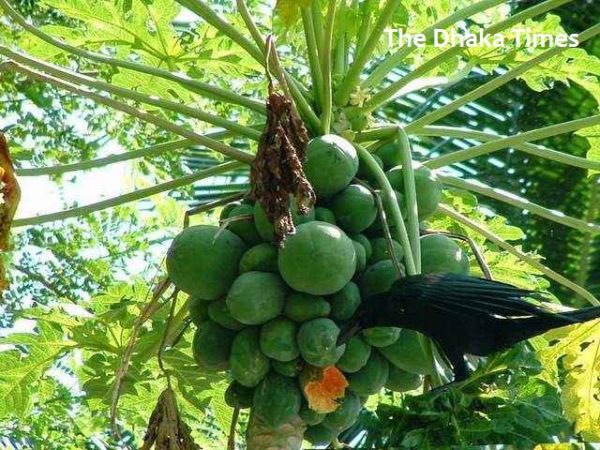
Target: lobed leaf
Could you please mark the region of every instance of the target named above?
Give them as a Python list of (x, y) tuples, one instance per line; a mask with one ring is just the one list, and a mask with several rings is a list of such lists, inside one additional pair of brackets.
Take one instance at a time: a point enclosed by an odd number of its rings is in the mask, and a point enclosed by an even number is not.
[[(549, 346), (540, 352), (541, 359), (545, 366), (557, 373), (565, 372), (561, 385), (562, 392), (561, 397), (566, 417), (574, 423), (575, 431), (588, 441), (599, 441), (600, 435), (600, 319), (585, 323), (555, 330), (545, 335), (550, 342)], [(562, 361), (562, 371), (559, 371), (559, 361)]]
[(0, 353), (0, 417), (14, 416), (23, 417), (29, 413), (33, 407), (35, 388), (39, 381), (47, 372), (61, 355), (75, 346), (75, 342), (64, 339), (64, 334), (61, 328), (44, 322), (38, 322), (36, 333), (16, 333), (8, 335), (0, 340), (0, 347), (7, 345), (11, 347), (16, 346), (24, 350), (8, 350)]

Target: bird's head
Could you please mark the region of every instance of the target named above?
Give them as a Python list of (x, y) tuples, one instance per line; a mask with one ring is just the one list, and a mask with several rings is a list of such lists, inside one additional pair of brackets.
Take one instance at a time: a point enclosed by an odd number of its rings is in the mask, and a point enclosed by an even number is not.
[(399, 315), (403, 313), (403, 303), (402, 284), (396, 281), (391, 287), (389, 291), (363, 298), (361, 304), (351, 319), (342, 326), (338, 340), (338, 346), (346, 343), (350, 338), (364, 329), (379, 326), (395, 326), (399, 319)]

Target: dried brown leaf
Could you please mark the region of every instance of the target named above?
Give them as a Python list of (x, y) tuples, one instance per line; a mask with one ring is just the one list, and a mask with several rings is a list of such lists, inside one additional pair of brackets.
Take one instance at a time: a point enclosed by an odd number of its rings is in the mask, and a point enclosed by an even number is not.
[(0, 134), (0, 294), (8, 287), (8, 283), (6, 279), (2, 252), (6, 252), (11, 249), (10, 242), (10, 231), (12, 223), (20, 198), (20, 189), (16, 178), (13, 164), (10, 155), (7, 142), (3, 134)]

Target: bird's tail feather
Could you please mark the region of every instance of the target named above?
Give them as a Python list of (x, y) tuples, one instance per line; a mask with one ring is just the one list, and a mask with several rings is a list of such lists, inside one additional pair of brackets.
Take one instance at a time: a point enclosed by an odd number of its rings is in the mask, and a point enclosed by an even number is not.
[(565, 316), (571, 319), (577, 323), (581, 323), (600, 318), (600, 306), (595, 306), (572, 311), (566, 312), (561, 313), (561, 315)]

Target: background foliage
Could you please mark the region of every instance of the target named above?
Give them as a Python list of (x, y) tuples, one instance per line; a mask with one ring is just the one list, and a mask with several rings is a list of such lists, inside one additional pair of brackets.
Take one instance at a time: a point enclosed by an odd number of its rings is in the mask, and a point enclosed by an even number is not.
[[(119, 448), (138, 443), (159, 393), (166, 385), (155, 358), (163, 334), (167, 308), (163, 305), (141, 329), (123, 385), (117, 427), (123, 436), (117, 441), (111, 433), (108, 414), (117, 374), (139, 317), (160, 274), (165, 247), (181, 227), (185, 209), (223, 197), (248, 185), (244, 168), (139, 201), (76, 218), (19, 229), (14, 238), (16, 251), (11, 255), (11, 288), (0, 307), (0, 439), (22, 448)], [(347, 440), (362, 439), (364, 445), (424, 448), (448, 445), (475, 445), (501, 441), (522, 447), (539, 442), (600, 439), (600, 403), (584, 389), (588, 382), (597, 392), (598, 360), (594, 354), (600, 335), (592, 329), (562, 330), (485, 362), (468, 386), (425, 396), (397, 397), (385, 392), (370, 401), (370, 410), (346, 436)], [(191, 145), (118, 164), (119, 169), (101, 168), (86, 172), (42, 169), (86, 162), (171, 141), (173, 134), (82, 97), (14, 73), (5, 73), (0, 80), (0, 124), (10, 137), (13, 155), (30, 194), (37, 189), (57, 189), (53, 209), (74, 207), (81, 201), (76, 192), (89, 183), (110, 186), (116, 178), (126, 180), (115, 188), (119, 195), (219, 165), (223, 157), (205, 148)], [(95, 2), (84, 0), (18, 0), (9, 3), (43, 31), (78, 46), (190, 76), (227, 89), (238, 89), (263, 99), (266, 86), (262, 68), (221, 32), (184, 14), (174, 1)], [(505, 136), (598, 113), (599, 38), (585, 43), (586, 54), (572, 55), (550, 67), (542, 67), (446, 117), (439, 125), (467, 127)], [(445, 202), (527, 252), (543, 254), (547, 265), (600, 295), (600, 244), (597, 237), (553, 223), (494, 200), (450, 189)], [(598, 183), (580, 170), (508, 149), (454, 166), (457, 173), (477, 178), (578, 218), (598, 221)], [(0, 44), (135, 91), (155, 95), (245, 124), (261, 123), (256, 111), (237, 108), (150, 76), (89, 61), (46, 44), (4, 17), (0, 29)], [(185, 332), (186, 298), (177, 299), (176, 325), (168, 339), (176, 344), (165, 353), (164, 362), (175, 380), (184, 414), (201, 446), (224, 449), (232, 412), (221, 399), (227, 383), (219, 377), (200, 374), (190, 354), (190, 330)], [(524, 55), (460, 55), (429, 75), (444, 76), (455, 74), (470, 56), (481, 57), (479, 66), (462, 79), (407, 94), (376, 112), (375, 120), (409, 123), (485, 83)], [(498, 278), (531, 288), (546, 289), (566, 304), (580, 307), (586, 303), (484, 238), (440, 214), (428, 225), (434, 229), (449, 229), (470, 235), (481, 244)], [(568, 4), (531, 24), (553, 31), (586, 29), (600, 20), (600, 5), (583, 0), (577, 8)], [(294, 21), (277, 15), (272, 24), (284, 44), (282, 59), (301, 81), (307, 81), (303, 36)], [(419, 29), (468, 2), (448, 1), (405, 2), (393, 20)], [(542, 144), (574, 155), (599, 159), (597, 133), (588, 138), (568, 134), (551, 138)], [(412, 136), (419, 158), (444, 154), (473, 145), (471, 139)], [(199, 132), (211, 131), (209, 124), (163, 108), (148, 107), (151, 113)], [(248, 1), (263, 31), (271, 27), (272, 2)], [(429, 48), (412, 56), (384, 82), (389, 83), (435, 53)], [(244, 26), (229, 2), (209, 2), (240, 30)], [(248, 138), (226, 139), (235, 148), (255, 151)], [(493, 21), (508, 12), (500, 7), (489, 17), (478, 17), (477, 22)], [(507, 2), (514, 13), (539, 2)], [(195, 222), (215, 222), (214, 213), (194, 218)], [(26, 175), (41, 175), (42, 183), (37, 185)], [(562, 364), (578, 368), (565, 373)], [(337, 116), (337, 125), (343, 128), (343, 117)]]

